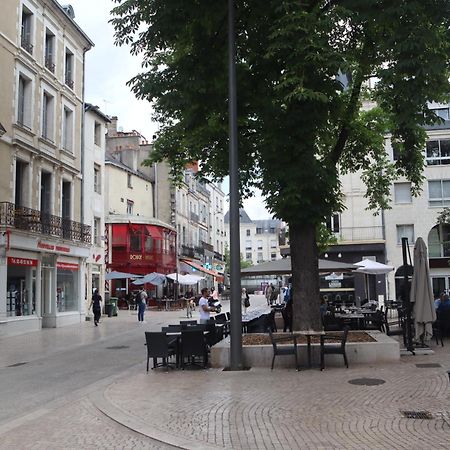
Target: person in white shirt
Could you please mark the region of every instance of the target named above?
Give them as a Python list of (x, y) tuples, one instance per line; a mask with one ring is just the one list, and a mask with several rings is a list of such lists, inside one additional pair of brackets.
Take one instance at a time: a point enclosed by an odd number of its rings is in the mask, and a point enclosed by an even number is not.
[(202, 324), (207, 323), (210, 318), (210, 312), (215, 312), (217, 308), (209, 306), (208, 298), (209, 296), (209, 289), (204, 287), (201, 291), (202, 296), (201, 297), (199, 301), (200, 323)]

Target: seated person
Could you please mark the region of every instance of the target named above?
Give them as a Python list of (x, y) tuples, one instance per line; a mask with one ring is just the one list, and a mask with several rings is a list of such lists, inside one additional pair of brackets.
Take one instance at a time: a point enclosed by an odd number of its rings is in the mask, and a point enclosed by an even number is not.
[(441, 302), (442, 301), (445, 294), (446, 293), (441, 293), (434, 301), (434, 306), (436, 310), (437, 310)]
[(321, 298), (320, 305), (320, 313), (322, 317), (327, 313), (328, 307), (327, 303), (324, 298)]
[(450, 310), (450, 300), (449, 295), (446, 294), (442, 296), (441, 300), (437, 309), (437, 312), (440, 312)]

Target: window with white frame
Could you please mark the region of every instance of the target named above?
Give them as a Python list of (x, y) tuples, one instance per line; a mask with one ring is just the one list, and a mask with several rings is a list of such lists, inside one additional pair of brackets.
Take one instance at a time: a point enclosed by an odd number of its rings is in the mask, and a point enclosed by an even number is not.
[(450, 164), (450, 139), (438, 139), (434, 140), (431, 140), (426, 143), (426, 161), (427, 165), (446, 165)]
[(45, 47), (44, 62), (45, 66), (50, 72), (55, 73), (55, 36), (53, 32), (47, 28), (45, 36)]
[(54, 140), (54, 130), (53, 126), (54, 122), (54, 111), (55, 105), (54, 98), (51, 94), (46, 91), (43, 92), (42, 103), (42, 137), (53, 142)]
[(101, 219), (98, 217), (94, 217), (93, 230), (93, 242), (94, 244), (99, 246), (101, 241)]
[(94, 164), (94, 192), (101, 194), (101, 169), (99, 165), (98, 164)]
[(73, 89), (74, 85), (74, 56), (72, 52), (67, 48), (66, 47), (65, 54), (65, 78), (64, 80), (66, 85), (72, 89)]
[(400, 244), (402, 243), (402, 238), (406, 237), (407, 239), (408, 237), (408, 244), (413, 244), (414, 242), (414, 225), (412, 224), (407, 224), (403, 225), (398, 225), (396, 226), (397, 230), (397, 243)]
[(246, 240), (246, 242), (245, 246), (246, 250), (251, 250), (252, 248), (252, 241), (250, 240)]
[(395, 203), (399, 204), (403, 204), (412, 203), (411, 188), (411, 183), (407, 182), (401, 183), (394, 183), (394, 195)]
[(71, 152), (73, 151), (73, 146), (74, 114), (72, 110), (66, 106), (64, 106), (63, 111), (63, 128), (62, 132), (63, 136), (62, 142), (62, 146), (64, 150)]
[(246, 236), (250, 236), (251, 235), (251, 231), (252, 230), (248, 229), (246, 231)]
[(339, 233), (340, 229), (340, 215), (336, 213), (337, 214), (334, 214), (326, 220), (326, 226), (328, 230), (334, 233)]
[(450, 206), (450, 180), (428, 180), (429, 207), (435, 207)]
[(257, 254), (257, 263), (261, 263), (264, 262), (263, 257), (263, 252), (262, 254), (261, 252)]
[(277, 248), (277, 242), (276, 240), (272, 240), (271, 239), (270, 244), (271, 249)]
[(252, 253), (248, 253), (247, 251), (246, 256), (246, 260), (251, 260), (252, 258)]
[(94, 125), (94, 144), (98, 146), (101, 146), (101, 124), (97, 122), (95, 122)]
[(132, 184), (132, 174), (128, 173), (127, 174), (127, 186), (128, 188), (132, 188), (133, 187)]
[(257, 248), (258, 250), (262, 250), (263, 248), (263, 242), (262, 240), (258, 240), (257, 243)]
[(271, 259), (272, 261), (276, 260), (276, 253), (271, 253)]
[(29, 53), (31, 54), (33, 53), (32, 30), (33, 32), (33, 13), (24, 5), (22, 10), (21, 25), (21, 47)]
[(18, 79), (18, 89), (17, 112), (17, 123), (22, 126), (31, 129), (32, 121), (31, 117), (32, 89), (32, 80), (21, 72)]
[(133, 215), (134, 203), (132, 200), (127, 200), (127, 214)]

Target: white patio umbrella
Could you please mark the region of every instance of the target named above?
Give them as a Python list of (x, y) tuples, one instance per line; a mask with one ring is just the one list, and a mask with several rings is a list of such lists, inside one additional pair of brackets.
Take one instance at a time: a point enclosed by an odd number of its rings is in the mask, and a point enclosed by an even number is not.
[(160, 285), (164, 283), (166, 279), (166, 275), (155, 272), (148, 274), (141, 278), (140, 278), (132, 283), (135, 285), (142, 285), (148, 283), (150, 283), (154, 285)]
[(436, 319), (436, 314), (434, 306), (434, 301), (429, 270), (427, 250), (426, 244), (420, 236), (416, 241), (414, 249), (414, 271), (412, 279), (410, 299), (414, 306), (415, 337), (417, 341), (423, 342), (432, 338), (432, 324)]
[(185, 275), (174, 273), (171, 274), (167, 275), (167, 279), (168, 278), (174, 281), (178, 281), (179, 284), (188, 285), (193, 285), (205, 278), (200, 276), (188, 274)]
[[(394, 267), (384, 264), (369, 259), (365, 259), (359, 262), (353, 264), (360, 267), (354, 271), (357, 273), (362, 273), (366, 275), (379, 275), (388, 273), (394, 269)], [(370, 297), (369, 285), (366, 279), (367, 295), (369, 301)]]
[(106, 274), (105, 276), (105, 280), (125, 279), (135, 278), (139, 278), (143, 276), (129, 273), (120, 272), (116, 271), (112, 271), (112, 272)]

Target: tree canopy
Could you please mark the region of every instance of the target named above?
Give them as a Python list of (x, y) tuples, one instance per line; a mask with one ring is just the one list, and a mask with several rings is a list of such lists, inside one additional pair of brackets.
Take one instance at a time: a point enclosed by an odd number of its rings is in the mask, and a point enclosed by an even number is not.
[[(361, 170), (371, 208), (387, 207), (390, 186), (395, 177), (404, 176), (410, 180), (414, 195), (420, 191), (424, 159), (422, 153), (426, 136), (423, 126), (439, 120), (428, 107), (428, 102), (446, 102), (449, 91), (449, 49), (450, 1), (444, 0), (236, 0), (236, 31), (240, 186), (242, 195), (249, 195), (254, 186), (261, 188), (270, 210), (277, 217), (289, 223), (294, 284), (294, 327), (319, 326), (319, 309), (310, 307), (311, 299), (318, 299), (316, 226), (343, 207), (339, 174)], [(130, 44), (133, 53), (143, 56), (143, 71), (130, 80), (130, 86), (137, 97), (152, 102), (160, 128), (152, 156), (154, 160), (169, 160), (174, 176), (178, 176), (188, 162), (201, 161), (201, 176), (219, 180), (228, 174), (227, 3), (205, 0), (115, 0), (118, 5), (112, 10), (117, 45)], [(385, 138), (388, 134), (397, 157), (395, 161), (389, 160), (385, 150)]]

